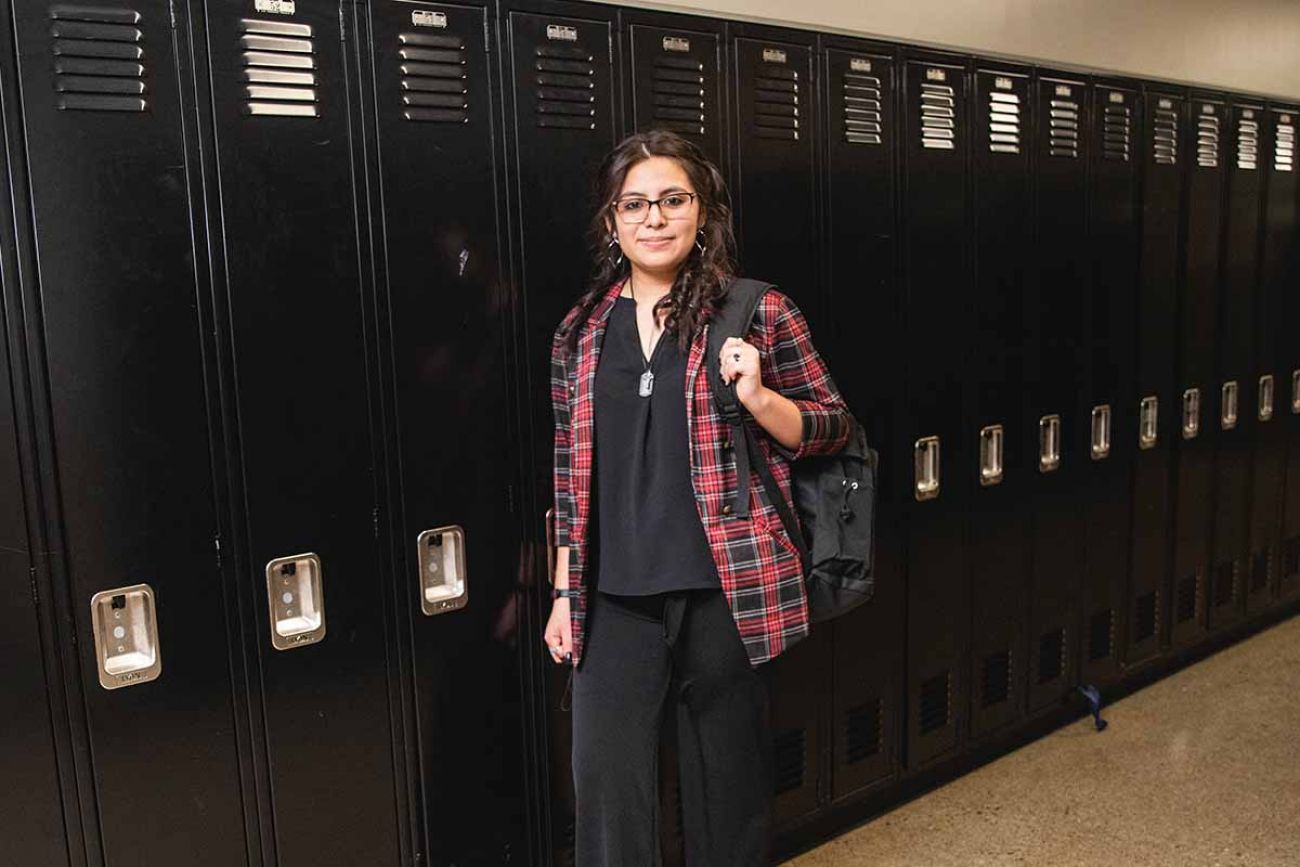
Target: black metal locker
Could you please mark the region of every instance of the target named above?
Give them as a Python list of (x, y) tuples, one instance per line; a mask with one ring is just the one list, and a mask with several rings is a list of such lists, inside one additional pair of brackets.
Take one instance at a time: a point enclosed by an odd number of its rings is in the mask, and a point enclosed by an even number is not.
[(969, 511), (970, 729), (972, 737), (986, 735), (1012, 724), (1024, 713), (1028, 653), (1025, 618), (1029, 573), (1026, 455), (1031, 446), (1021, 420), (1026, 343), (1022, 317), (1033, 246), (1031, 166), (1033, 111), (1028, 70), (1000, 65), (980, 69), (975, 73), (972, 137), (972, 237), (975, 285), (968, 326), (971, 344), (967, 369), (971, 385), (972, 423), (961, 432), (979, 458), (961, 468), (957, 483), (969, 488)]
[(1078, 611), (1084, 549), (1080, 494), (1088, 467), (1088, 428), (1083, 422), (1087, 366), (1085, 353), (1088, 306), (1087, 265), (1087, 153), (1090, 112), (1088, 87), (1081, 81), (1039, 74), (1034, 83), (1036, 176), (1034, 218), (1036, 230), (1033, 246), (1038, 264), (1026, 300), (1024, 328), (1032, 336), (1027, 377), (1023, 436), (1029, 447), (1016, 458), (1024, 465), (1031, 522), (1032, 569), (1026, 677), (1029, 713), (1051, 707), (1065, 695), (1075, 681), (1079, 635)]
[(1089, 229), (1090, 268), (1089, 361), (1087, 414), (1079, 419), (1088, 431), (1088, 468), (1084, 485), (1084, 548), (1079, 670), (1081, 683), (1102, 685), (1120, 677), (1118, 638), (1126, 608), (1125, 595), (1129, 564), (1132, 465), (1138, 442), (1129, 433), (1136, 429), (1133, 371), (1136, 347), (1136, 306), (1138, 235), (1138, 171), (1142, 159), (1137, 133), (1142, 116), (1135, 87), (1100, 82), (1093, 87), (1093, 124), (1090, 132)]
[(908, 423), (905, 436), (911, 456), (899, 458), (914, 468), (907, 514), (908, 552), (906, 761), (910, 771), (955, 751), (962, 742), (968, 694), (969, 605), (966, 578), (966, 518), (968, 474), (976, 467), (965, 409), (966, 327), (969, 313), (968, 180), (968, 66), (950, 55), (910, 55), (905, 65), (901, 131), (903, 266), (907, 288), (905, 305)]
[(1214, 583), (1207, 608), (1208, 626), (1215, 630), (1236, 620), (1249, 599), (1258, 597), (1268, 589), (1268, 564), (1266, 556), (1256, 563), (1249, 548), (1250, 453), (1257, 426), (1276, 410), (1262, 411), (1258, 379), (1253, 376), (1252, 342), (1254, 302), (1257, 278), (1262, 177), (1259, 145), (1264, 122), (1263, 105), (1232, 102), (1226, 115), (1222, 151), (1227, 188), (1224, 200), (1223, 267), (1219, 295), (1219, 325), (1216, 362), (1218, 383), (1239, 382), (1239, 412), (1236, 426), (1218, 431), (1214, 481), (1211, 573), (1217, 582), (1219, 575), (1237, 575), (1236, 594), (1220, 593), (1222, 586)]
[[(183, 100), (185, 59), (176, 57), (176, 30), (186, 27), (185, 13), (157, 0), (93, 4), (16, 3), (13, 25), (24, 128), (8, 130), (27, 156), (17, 253), (18, 269), (6, 276), (5, 292), (21, 292), (26, 345), (10, 345), (24, 356), (33, 438), (30, 535), (50, 555), (37, 558), (29, 595), (47, 606), (46, 659), (52, 716), (74, 734), (59, 747), (72, 858), (112, 864), (239, 864), (246, 859), (223, 586), (214, 540), (216, 521), (205, 401), (203, 301), (196, 280)], [(143, 583), (151, 589), (112, 594), (91, 609), (94, 594)]]
[(1145, 93), (1140, 150), (1143, 162), (1141, 239), (1137, 299), (1136, 397), (1135, 426), (1115, 433), (1117, 437), (1132, 437), (1139, 443), (1134, 462), (1132, 543), (1123, 662), (1132, 667), (1158, 655), (1167, 635), (1169, 547), (1171, 440), (1178, 435), (1178, 396), (1175, 392), (1177, 301), (1182, 168), (1188, 158), (1184, 132), (1185, 99), (1167, 92), (1150, 89)]
[(1273, 322), (1277, 352), (1275, 364), (1277, 377), (1286, 381), (1288, 386), (1278, 391), (1287, 398), (1274, 397), (1277, 403), (1285, 403), (1289, 412), (1280, 413), (1284, 420), (1281, 426), (1286, 440), (1286, 465), (1281, 536), (1282, 560), (1279, 585), (1279, 598), (1284, 601), (1300, 597), (1300, 338), (1296, 324), (1300, 315), (1300, 301), (1295, 286), (1295, 271), (1300, 264), (1300, 228), (1296, 222), (1297, 198), (1295, 145), (1300, 119), (1300, 111), (1291, 106), (1275, 106), (1270, 144), (1271, 172), (1269, 183), (1278, 187), (1278, 196), (1287, 195), (1286, 206), (1279, 201), (1276, 213), (1270, 192), (1269, 224), (1278, 242), (1289, 247), (1284, 271), (1290, 278), (1282, 278), (1282, 272), (1270, 273), (1278, 282), (1271, 287), (1275, 294), (1266, 313), (1275, 315)]
[(626, 120), (630, 130), (666, 129), (677, 133), (696, 144), (727, 175), (727, 114), (725, 100), (724, 26), (722, 21), (620, 9), (619, 30), (626, 36), (628, 73), (624, 79)]
[[(1176, 648), (1199, 642), (1206, 633), (1206, 605), (1213, 599), (1225, 599), (1230, 604), (1236, 594), (1240, 577), (1237, 563), (1211, 575), (1209, 566), (1214, 472), (1214, 451), (1220, 429), (1229, 430), (1238, 424), (1239, 382), (1215, 382), (1215, 354), (1222, 218), (1225, 106), (1220, 99), (1194, 95), (1189, 101), (1190, 119), (1183, 218), (1184, 245), (1183, 272), (1178, 304), (1177, 383), (1179, 410), (1178, 436), (1174, 440), (1171, 620), (1170, 643)], [(1194, 136), (1195, 152), (1189, 150)]]
[(261, 764), (258, 775), (264, 854), (282, 865), (333, 863), (393, 863), (398, 859), (399, 797), (390, 692), (390, 579), (381, 568), (377, 500), (365, 309), (367, 291), (361, 274), (354, 158), (362, 150), (348, 110), (356, 85), (347, 67), (355, 36), (340, 5), (225, 0), (207, 4), (204, 40), (211, 105), (200, 113), (213, 145), (207, 180), (212, 185), (215, 293), (222, 316), (223, 399), (233, 503), (231, 545), (238, 573), (245, 658), (250, 661), (251, 713)]
[(729, 23), (728, 36), (731, 68), (728, 80), (730, 108), (735, 118), (731, 186), (742, 274), (775, 284), (798, 303), (815, 335), (825, 331), (818, 256), (817, 171), (813, 136), (817, 126), (812, 33)]
[[(0, 223), (0, 490), (6, 494), (0, 500), (0, 618), (6, 627), (0, 631), (0, 644), (5, 700), (0, 707), (0, 763), (6, 784), (0, 789), (0, 813), (4, 818), (4, 845), (7, 857), (17, 864), (66, 864), (70, 860), (52, 724), (53, 716), (47, 689), (36, 600), (32, 590), (33, 576), (13, 394), (9, 334), (18, 334), (14, 317), (20, 304), (14, 272), (13, 228), (7, 211)], [(9, 202), (11, 162), (10, 155), (0, 149), (0, 190)], [(0, 48), (0, 66), (6, 79), (12, 74), (11, 58)], [(7, 10), (0, 9), (0, 23), (8, 24)], [(8, 102), (12, 94), (6, 90), (2, 101)]]
[(487, 7), (422, 2), (361, 5), (366, 78), (361, 87), (366, 118), (374, 117), (374, 157), (369, 174), (385, 422), (397, 605), (411, 706), (407, 722), (415, 766), (412, 780), (418, 863), (499, 863), (530, 858), (521, 652), (534, 651), (539, 630), (517, 590), (524, 551), (512, 506), (517, 467), (507, 459), (519, 437), (505, 378), (513, 304), (504, 267), (504, 219), (498, 86), (490, 51), (495, 38)]
[[(1264, 176), (1264, 206), (1262, 216), (1260, 266), (1254, 320), (1254, 377), (1274, 376), (1274, 411), (1271, 419), (1257, 424), (1254, 442), (1250, 520), (1250, 544), (1252, 569), (1265, 570), (1268, 589), (1251, 593), (1251, 611), (1275, 605), (1296, 563), (1297, 552), (1289, 549), (1282, 534), (1284, 483), (1288, 459), (1287, 424), (1294, 420), (1294, 388), (1291, 370), (1286, 369), (1282, 333), (1288, 298), (1294, 294), (1293, 284), (1297, 258), (1297, 184), (1294, 163), (1276, 160), (1277, 141), (1289, 139), (1297, 116), (1292, 108), (1269, 105), (1261, 132), (1260, 169)], [(1252, 583), (1257, 584), (1260, 579), (1252, 576)]]
[[(741, 25), (728, 25), (730, 55), (729, 98), (735, 118), (731, 192), (736, 212), (736, 228), (743, 275), (774, 283), (800, 306), (818, 343), (825, 332), (819, 276), (815, 116), (814, 34)], [(778, 829), (817, 808), (824, 794), (830, 750), (828, 739), (832, 656), (831, 630), (814, 628), (811, 635), (771, 664), (771, 708), (776, 774), (775, 818)]]
[(903, 661), (904, 552), (901, 520), (909, 481), (899, 461), (904, 382), (898, 370), (902, 321), (902, 287), (897, 277), (897, 230), (895, 219), (896, 60), (891, 50), (865, 43), (828, 38), (821, 45), (822, 92), (826, 230), (823, 238), (828, 289), (829, 332), (819, 345), (853, 413), (866, 425), (868, 439), (881, 454), (874, 568), (876, 591), (871, 603), (830, 623), (814, 627), (833, 631), (832, 757), (831, 790), (836, 800), (893, 778), (899, 763)]
[[(595, 6), (547, 2), (500, 6), (502, 35), (508, 55), (502, 63), (509, 76), (505, 88), (515, 285), (524, 310), (526, 356), (521, 360), (527, 381), (524, 404), (531, 426), (533, 484), (525, 528), (537, 543), (547, 538), (544, 515), (552, 502), (552, 413), (548, 376), (551, 339), (563, 316), (587, 289), (590, 259), (585, 234), (594, 203), (591, 192), (598, 163), (614, 145), (623, 126), (615, 99), (614, 10)], [(561, 707), (568, 671), (547, 661), (544, 711), (549, 758), (546, 806), (551, 855), (559, 863), (572, 863), (573, 801), (571, 766), (571, 719)], [(540, 623), (550, 613), (550, 599), (537, 601)], [(586, 114), (572, 114), (574, 105), (586, 105)], [(582, 72), (556, 71), (575, 68), (571, 64), (581, 64)]]

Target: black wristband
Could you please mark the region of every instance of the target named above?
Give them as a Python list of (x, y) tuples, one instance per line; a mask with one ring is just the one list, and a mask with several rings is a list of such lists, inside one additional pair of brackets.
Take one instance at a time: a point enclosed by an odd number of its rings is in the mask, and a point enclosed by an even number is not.
[(565, 598), (580, 598), (581, 592), (578, 588), (553, 588), (552, 593), (552, 599)]

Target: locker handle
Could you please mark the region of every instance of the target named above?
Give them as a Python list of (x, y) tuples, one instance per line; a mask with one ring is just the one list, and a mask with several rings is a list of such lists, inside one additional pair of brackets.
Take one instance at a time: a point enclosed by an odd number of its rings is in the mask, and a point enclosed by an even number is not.
[(1091, 415), (1091, 456), (1094, 461), (1106, 459), (1109, 455), (1111, 446), (1111, 432), (1112, 416), (1110, 404), (1104, 404), (1093, 407)]
[(272, 647), (278, 650), (287, 650), (320, 642), (326, 634), (322, 568), (320, 557), (312, 552), (272, 559), (265, 566)]
[(1231, 430), (1236, 428), (1239, 415), (1239, 385), (1237, 381), (1228, 381), (1223, 384), (1221, 390), (1221, 430)]
[(937, 498), (940, 492), (940, 441), (938, 437), (933, 436), (918, 439), (915, 444), (914, 458), (915, 474), (915, 487), (914, 494), (917, 501), (924, 501)]
[(1292, 386), (1291, 409), (1293, 414), (1300, 414), (1300, 368), (1293, 371), (1291, 376)]
[(423, 530), (417, 537), (417, 560), (419, 571), (420, 600), (422, 613), (428, 617), (462, 609), (468, 605), (468, 586), (466, 564), (466, 533), (458, 524)]
[(1141, 449), (1152, 449), (1158, 442), (1158, 396), (1148, 396), (1141, 399), (1139, 415), (1139, 445)]
[(1041, 418), (1039, 424), (1039, 439), (1040, 445), (1039, 470), (1044, 473), (1054, 471), (1059, 468), (1061, 457), (1061, 417), (1057, 414), (1049, 414)]
[(154, 592), (148, 584), (137, 584), (98, 592), (91, 599), (91, 619), (99, 681), (104, 689), (111, 690), (156, 680), (162, 671)]
[(1003, 480), (1004, 430), (1000, 423), (982, 428), (980, 432), (980, 484), (985, 487), (997, 485)]
[(1199, 434), (1200, 396), (1199, 388), (1192, 387), (1185, 390), (1183, 394), (1183, 409), (1181, 430), (1183, 439), (1188, 440), (1196, 438)]
[(1258, 401), (1257, 418), (1261, 421), (1268, 421), (1272, 419), (1274, 412), (1275, 386), (1273, 374), (1266, 374), (1259, 377), (1258, 392)]

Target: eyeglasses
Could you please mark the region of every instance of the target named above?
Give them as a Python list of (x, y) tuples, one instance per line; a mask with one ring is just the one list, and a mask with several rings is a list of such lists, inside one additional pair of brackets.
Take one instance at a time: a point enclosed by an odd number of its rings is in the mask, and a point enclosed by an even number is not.
[(623, 224), (638, 224), (644, 222), (650, 211), (651, 206), (658, 205), (663, 216), (669, 220), (686, 218), (691, 204), (698, 196), (694, 193), (671, 193), (655, 200), (637, 197), (624, 199), (614, 202), (612, 207)]

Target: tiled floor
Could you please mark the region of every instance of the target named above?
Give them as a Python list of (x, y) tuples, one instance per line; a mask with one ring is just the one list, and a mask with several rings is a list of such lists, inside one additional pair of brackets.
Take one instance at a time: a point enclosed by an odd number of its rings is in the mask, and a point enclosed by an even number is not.
[(795, 867), (916, 865), (922, 867), (954, 865), (1107, 865), (1257, 865), (1300, 866), (1300, 617), (1294, 617), (1103, 709), (1110, 727), (1098, 734), (1088, 718), (1059, 730), (793, 860)]

